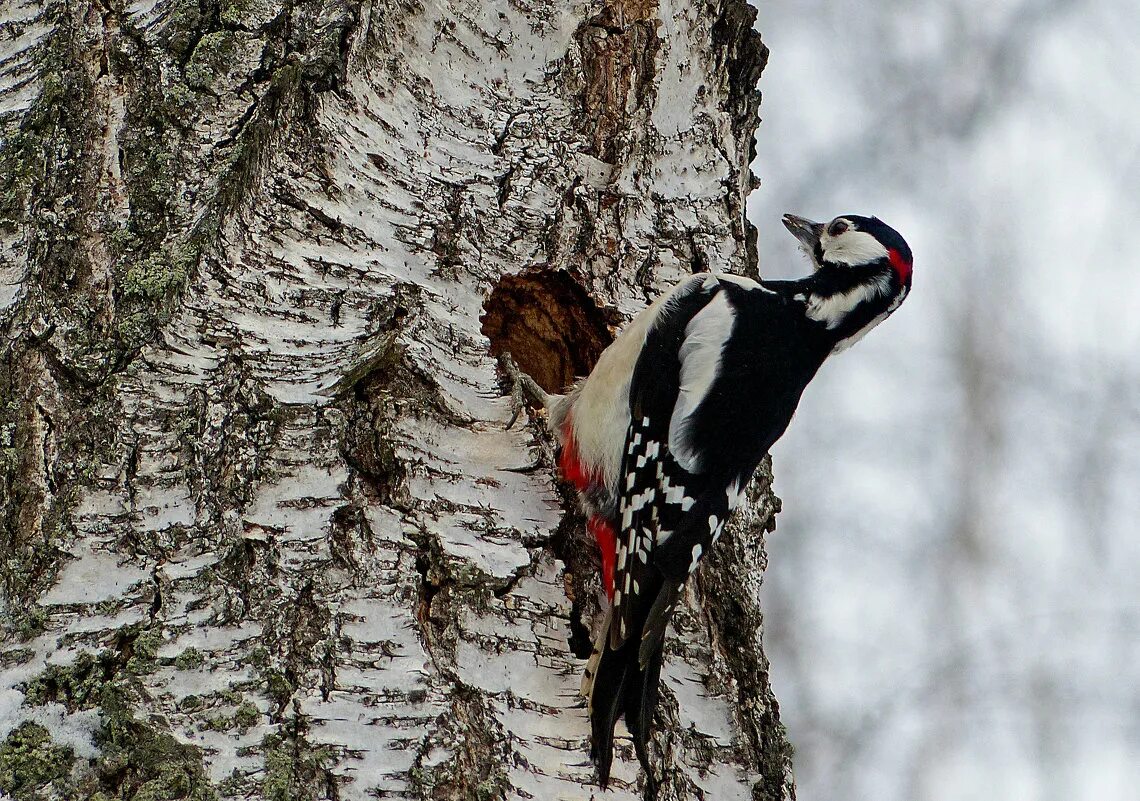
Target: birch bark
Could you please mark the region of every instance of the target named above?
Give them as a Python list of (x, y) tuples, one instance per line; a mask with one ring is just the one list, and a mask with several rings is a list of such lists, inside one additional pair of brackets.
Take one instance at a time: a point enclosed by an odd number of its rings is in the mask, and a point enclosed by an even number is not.
[[(504, 349), (551, 391), (588, 370), (616, 327), (681, 275), (708, 268), (755, 274), (757, 262), (744, 212), (759, 97), (753, 90), (767, 56), (744, 2), (353, 1), (188, 0), (78, 3), (9, 0), (0, 11), (0, 389), (0, 617), (0, 795), (24, 798), (494, 799), (599, 797), (587, 758), (587, 720), (576, 690), (600, 596), (594, 555), (566, 493), (555, 482), (541, 420), (507, 426), (514, 409), (493, 356)], [(776, 501), (766, 465), (747, 512), (694, 584), (670, 639), (656, 752), (665, 799), (793, 798), (789, 752), (766, 676), (757, 592)], [(639, 773), (627, 746), (608, 799), (639, 797)]]

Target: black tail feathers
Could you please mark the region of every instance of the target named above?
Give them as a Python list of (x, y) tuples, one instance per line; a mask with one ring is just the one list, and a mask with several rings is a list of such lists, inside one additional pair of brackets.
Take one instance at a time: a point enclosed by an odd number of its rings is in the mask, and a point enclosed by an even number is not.
[(613, 755), (613, 731), (618, 718), (625, 712), (625, 701), (628, 694), (627, 687), (637, 677), (629, 675), (636, 670), (636, 660), (629, 642), (615, 652), (609, 648), (608, 625), (599, 636), (599, 656), (592, 678), (592, 686), (587, 689), (589, 714), (591, 725), (591, 757), (596, 766), (599, 784), (604, 787), (608, 784)]
[(594, 669), (587, 668), (586, 681), (593, 684), (587, 689), (592, 734), (591, 757), (596, 766), (599, 784), (604, 787), (608, 784), (613, 755), (613, 733), (618, 718), (624, 716), (633, 741), (636, 754), (646, 774), (648, 798), (656, 798), (656, 785), (648, 756), (648, 742), (659, 694), (659, 682), (663, 658), (662, 643), (658, 641), (642, 668), (639, 657), (640, 637), (632, 638), (615, 651), (609, 648), (608, 625), (599, 636), (600, 654)]

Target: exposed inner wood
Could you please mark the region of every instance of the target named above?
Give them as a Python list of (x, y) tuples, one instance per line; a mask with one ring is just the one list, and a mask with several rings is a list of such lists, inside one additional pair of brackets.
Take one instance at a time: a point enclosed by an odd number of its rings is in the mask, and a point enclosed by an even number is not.
[(509, 352), (518, 365), (548, 392), (561, 392), (577, 378), (587, 375), (612, 338), (603, 312), (579, 284), (565, 271), (541, 269), (517, 275), (505, 275), (488, 298), (481, 321), (483, 334), (490, 338), (492, 355)]

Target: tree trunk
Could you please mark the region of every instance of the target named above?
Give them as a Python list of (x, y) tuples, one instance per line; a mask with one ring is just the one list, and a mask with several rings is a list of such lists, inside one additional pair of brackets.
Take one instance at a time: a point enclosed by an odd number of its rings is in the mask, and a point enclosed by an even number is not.
[[(514, 407), (493, 355), (506, 350), (550, 391), (587, 372), (617, 326), (681, 275), (706, 268), (756, 274), (756, 259), (743, 213), (759, 96), (753, 88), (767, 57), (744, 1), (568, 3), (543, 0), (284, 3), (269, 0), (69, 3), (10, 0), (0, 22), (0, 323), (5, 333), (0, 371), (0, 582), (0, 793), (22, 798), (544, 799), (600, 796), (587, 757), (587, 720), (577, 689), (600, 599), (596, 557), (569, 496), (553, 477), (549, 437), (535, 416), (508, 426)], [(745, 515), (699, 575), (670, 635), (654, 753), (665, 799), (792, 798), (789, 755), (761, 648), (757, 593), (775, 501), (766, 464)], [(641, 781), (627, 740), (620, 741), (613, 799), (638, 797)]]

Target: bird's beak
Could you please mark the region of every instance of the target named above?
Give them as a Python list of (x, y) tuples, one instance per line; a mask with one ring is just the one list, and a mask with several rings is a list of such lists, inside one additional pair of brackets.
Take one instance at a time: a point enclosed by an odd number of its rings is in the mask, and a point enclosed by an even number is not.
[(809, 254), (813, 254), (823, 232), (825, 224), (813, 222), (807, 219), (788, 213), (783, 216), (782, 221), (784, 225), (800, 242)]

